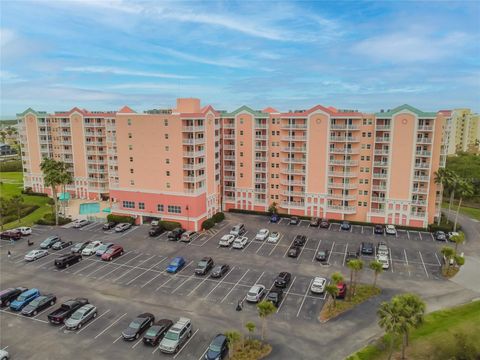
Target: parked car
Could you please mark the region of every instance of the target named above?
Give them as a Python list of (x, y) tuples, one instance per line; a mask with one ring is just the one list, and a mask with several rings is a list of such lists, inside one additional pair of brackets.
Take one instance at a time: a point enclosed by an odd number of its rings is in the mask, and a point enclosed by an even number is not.
[(144, 336), (143, 339), (144, 344), (153, 346), (157, 346), (163, 338), (166, 333), (173, 325), (173, 321), (166, 319), (161, 319), (153, 324), (147, 331)]
[(345, 257), (345, 263), (348, 263), (348, 261), (352, 260), (360, 258), (359, 257), (359, 252), (357, 251), (347, 251)]
[(175, 241), (181, 240), (180, 239), (182, 235), (186, 230), (182, 228), (176, 228), (169, 232), (167, 236), (168, 240)]
[(391, 235), (396, 235), (397, 233), (396, 229), (394, 225), (388, 224), (390, 225), (386, 225), (385, 230), (386, 234)]
[(313, 280), (312, 285), (311, 283), (310, 291), (315, 294), (320, 294), (324, 293), (326, 284), (327, 284), (327, 280), (325, 278), (321, 277), (315, 277)]
[(79, 329), (85, 324), (92, 319), (96, 318), (97, 314), (97, 308), (93, 305), (87, 303), (79, 308), (69, 317), (64, 321), (66, 330), (74, 330)]
[(226, 247), (230, 246), (234, 241), (236, 238), (236, 236), (231, 234), (227, 234), (223, 236), (222, 236), (219, 242), (219, 246)]
[(176, 273), (182, 269), (185, 265), (185, 259), (182, 257), (175, 257), (170, 263), (167, 267), (166, 271), (169, 273)]
[(320, 219), (317, 217), (312, 217), (309, 224), (310, 227), (318, 227), (320, 224)]
[(301, 248), (298, 246), (292, 245), (288, 251), (288, 257), (290, 257), (297, 258), (301, 251)]
[(267, 240), (267, 242), (272, 243), (277, 243), (279, 241), (280, 237), (280, 233), (276, 231), (272, 231), (269, 236)]
[(62, 240), (61, 239), (59, 236), (50, 236), (41, 243), (40, 246), (41, 249), (48, 249), (52, 247), (54, 243), (55, 243)]
[(374, 232), (375, 234), (379, 234), (383, 235), (384, 233), (384, 229), (383, 225), (377, 224), (376, 224), (374, 228)]
[(187, 318), (182, 317), (169, 329), (161, 341), (159, 345), (159, 350), (164, 353), (177, 353), (180, 348), (187, 340), (191, 336), (192, 332), (192, 327), (191, 320)]
[(205, 354), (205, 360), (221, 360), (225, 359), (228, 355), (229, 350), (228, 339), (225, 335), (221, 334), (217, 334), (213, 339), (208, 347), (207, 351)]
[(386, 243), (384, 242), (379, 242), (377, 246), (377, 254), (382, 254), (388, 256), (389, 254), (389, 249)]
[(105, 243), (101, 245), (97, 248), (96, 253), (95, 251), (96, 256), (102, 256), (107, 250), (113, 246), (114, 246), (114, 243), (108, 242), (110, 243)]
[(307, 237), (305, 235), (301, 235), (297, 234), (294, 239), (293, 244), (296, 246), (304, 246), (307, 240)]
[(248, 242), (248, 238), (246, 236), (242, 236), (237, 238), (236, 238), (233, 243), (233, 246), (231, 246), (235, 249), (242, 249), (246, 246)]
[(280, 272), (278, 276), (276, 278), (274, 282), (275, 286), (277, 287), (284, 288), (288, 286), (291, 280), (291, 273), (287, 272)]
[(374, 247), (373, 243), (369, 242), (362, 242), (360, 248), (360, 250), (361, 254), (368, 255), (373, 255), (374, 253)]
[(58, 258), (54, 260), (54, 264), (58, 269), (66, 268), (82, 260), (82, 258), (81, 254), (77, 253), (73, 254), (69, 254), (63, 255)]
[(298, 217), (294, 216), (295, 217), (291, 217), (289, 223), (289, 225), (298, 225), (300, 223), (300, 219)]
[(228, 264), (223, 264), (219, 265), (216, 265), (212, 270), (210, 276), (213, 278), (219, 278), (221, 277), (228, 272), (230, 268)]
[(269, 223), (278, 223), (280, 220), (280, 216), (277, 214), (272, 214), (270, 217), (269, 221), (271, 222)]
[(21, 227), (14, 229), (20, 232), (22, 236), (27, 236), (32, 234), (32, 229), (29, 227)]
[(328, 219), (324, 218), (322, 218), (320, 222), (320, 228), (329, 228), (330, 224)]
[(150, 224), (151, 224), (152, 228), (154, 226), (158, 226), (160, 224), (160, 220), (152, 220)]
[(189, 242), (191, 241), (193, 237), (196, 233), (195, 231), (187, 231), (183, 233), (180, 239), (181, 242)]
[(0, 239), (9, 240), (17, 240), (21, 239), (22, 235), (22, 234), (20, 231), (16, 230), (9, 230), (2, 232), (0, 235)]
[(160, 235), (165, 232), (165, 228), (162, 226), (152, 226), (149, 230), (148, 234), (149, 234), (150, 237), (155, 237), (159, 235)]
[(214, 261), (213, 260), (211, 257), (205, 257), (200, 260), (195, 269), (195, 274), (198, 275), (206, 275), (210, 269), (212, 269), (214, 265)]
[(24, 260), (27, 261), (31, 262), (48, 255), (48, 251), (47, 250), (39, 249), (37, 250), (32, 250), (25, 255)]
[(9, 360), (10, 358), (10, 354), (9, 356), (8, 350), (7, 352), (5, 348), (4, 349), (0, 349), (0, 360)]
[(61, 240), (56, 242), (52, 245), (52, 249), (55, 250), (60, 250), (68, 247), (73, 245), (73, 242), (71, 241), (65, 241)]
[(85, 247), (87, 247), (90, 243), (90, 241), (84, 241), (86, 242), (76, 243), (71, 249), (71, 253), (81, 253)]
[(453, 242), (453, 239), (451, 239), (455, 236), (461, 235), (457, 232), (449, 232), (448, 231), (447, 236), (448, 241)]
[(236, 237), (241, 236), (245, 233), (246, 233), (245, 225), (243, 224), (237, 224), (231, 229), (230, 234), (236, 236)]
[(17, 287), (15, 288), (8, 288), (4, 290), (0, 291), (0, 307), (6, 307), (10, 306), (10, 303), (15, 299), (22, 293), (28, 290), (27, 288), (23, 287)]
[(117, 223), (112, 221), (107, 221), (109, 222), (104, 223), (102, 227), (103, 230), (106, 231), (113, 229), (116, 227)]
[(262, 299), (265, 294), (266, 290), (266, 286), (259, 284), (254, 284), (247, 293), (246, 298), (247, 302), (253, 302), (257, 303), (258, 302)]
[(97, 249), (102, 245), (102, 242), (97, 240), (93, 241), (85, 247), (82, 251), (82, 255), (85, 256), (90, 256), (96, 253)]
[[(58, 325), (62, 324), (74, 313), (79, 309), (89, 303), (88, 299), (84, 298), (77, 298), (75, 299), (71, 299), (66, 301), (61, 304), (59, 308), (47, 315), (49, 322), (54, 325)], [(77, 320), (79, 319), (74, 319)]]
[(382, 264), (382, 268), (385, 269), (389, 269), (389, 259), (387, 255), (381, 254), (377, 254), (376, 260)]
[(55, 295), (51, 294), (46, 294), (48, 295), (42, 295), (38, 297), (33, 300), (27, 305), (22, 309), (21, 314), (27, 316), (35, 316), (41, 311), (42, 311), (55, 304), (57, 299)]
[(255, 237), (255, 240), (258, 240), (263, 241), (267, 239), (270, 233), (268, 229), (260, 229), (257, 233)]
[(40, 293), (38, 289), (34, 288), (25, 291), (20, 294), (15, 300), (10, 303), (10, 309), (14, 311), (20, 311), (27, 305), (36, 298), (40, 296)]
[(447, 241), (447, 234), (446, 236), (445, 232), (441, 231), (436, 231), (434, 234), (435, 240), (440, 241)]
[(90, 222), (88, 220), (84, 219), (78, 219), (73, 222), (73, 227), (76, 228), (80, 228), (89, 224)]
[(132, 226), (132, 224), (128, 223), (120, 223), (116, 225), (114, 229), (117, 233), (123, 232), (131, 228)]
[(343, 221), (341, 224), (340, 229), (346, 231), (350, 231), (351, 227), (351, 224), (347, 221)]
[(130, 323), (126, 329), (122, 331), (122, 335), (123, 339), (129, 341), (138, 339), (141, 334), (149, 327), (152, 326), (155, 320), (154, 315), (150, 313), (144, 313), (139, 315)]
[(281, 288), (275, 287), (269, 291), (266, 297), (266, 300), (271, 302), (278, 308), (282, 300), (283, 296), (283, 291)]
[(337, 284), (338, 292), (337, 299), (344, 299), (346, 295), (347, 287), (347, 285), (345, 283), (341, 282)]
[(316, 255), (315, 257), (316, 259), (317, 260), (321, 262), (327, 262), (329, 257), (329, 250), (325, 249), (323, 250), (319, 250)]
[(105, 261), (111, 261), (116, 258), (123, 255), (124, 251), (123, 247), (119, 245), (113, 245), (103, 254), (101, 255), (101, 259)]

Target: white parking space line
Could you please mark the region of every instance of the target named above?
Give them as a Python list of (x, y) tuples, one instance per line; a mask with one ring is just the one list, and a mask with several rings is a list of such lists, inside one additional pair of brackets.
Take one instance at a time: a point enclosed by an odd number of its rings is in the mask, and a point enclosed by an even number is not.
[(124, 317), (128, 314), (126, 313), (124, 313), (124, 314), (117, 318), (113, 323), (108, 326), (98, 334), (93, 338), (96, 339), (100, 336), (117, 323)]
[[(247, 269), (247, 270), (243, 275), (228, 292), (222, 299), (220, 302), (220, 303), (224, 303), (223, 302), (228, 296), (243, 279), (249, 271), (249, 269)], [(262, 272), (262, 273), (258, 279), (257, 280), (257, 281), (263, 276), (264, 272)]]
[(161, 288), (179, 275), (179, 274), (193, 263), (193, 260), (185, 266), (179, 271), (175, 274), (171, 275), (171, 277), (165, 282), (160, 285), (155, 291), (157, 291)]
[(282, 233), (279, 238), (277, 242), (270, 252), (269, 255), (270, 257), (272, 254), (275, 250), (278, 245), (283, 238), (284, 236), (284, 234)]
[[(86, 266), (82, 268), (81, 268), (73, 273), (73, 275), (75, 275), (84, 270), (97, 264), (97, 262), (96, 261), (92, 261), (91, 264), (89, 264)], [(81, 262), (77, 262), (78, 265)], [(65, 268), (66, 270), (66, 267)]]
[(434, 253), (435, 255), (435, 257), (437, 261), (439, 266), (441, 266), (441, 263), (438, 257), (436, 252)]
[(206, 275), (203, 280), (190, 291), (186, 296), (188, 297), (204, 283), (210, 278), (208, 277), (210, 276)]
[(140, 339), (130, 348), (134, 349), (139, 343), (143, 341), (143, 339), (141, 336)]
[[(132, 268), (117, 278), (112, 281), (116, 282), (117, 281), (135, 269), (137, 267), (133, 267), (135, 268)], [(149, 258), (140, 262), (138, 265), (139, 268), (141, 265), (155, 257), (155, 255), (154, 255)]]
[(361, 226), (361, 231), (362, 235), (364, 232), (364, 228), (365, 227)]
[[(118, 270), (118, 267), (114, 267), (112, 270), (103, 275), (98, 278), (98, 280), (100, 280), (104, 278), (114, 272)], [(121, 265), (126, 265), (137, 258), (143, 255), (141, 253), (133, 258), (122, 264), (118, 264)], [(119, 258), (121, 258), (120, 256)], [(109, 263), (111, 263), (110, 261)]]
[(303, 219), (299, 222), (298, 226), (299, 225), (304, 222), (308, 223), (307, 224), (308, 227), (310, 222), (309, 220), (303, 220)]
[(113, 345), (114, 344), (123, 337), (122, 336), (121, 334), (120, 336), (113, 341)]
[(345, 266), (345, 263), (347, 254), (348, 246), (348, 242), (345, 247), (345, 250), (343, 262), (343, 266)]
[(424, 268), (427, 278), (429, 278), (428, 272), (425, 265), (422, 255), (420, 251), (417, 252), (419, 253), (422, 263), (422, 264)]
[(327, 263), (330, 263), (330, 259), (331, 255), (333, 252), (334, 247), (335, 243), (335, 241), (333, 241), (332, 245), (327, 261)]
[(322, 241), (321, 238), (318, 244), (316, 249), (312, 258), (312, 262), (314, 262), (316, 255), (317, 254)]
[(122, 232), (124, 233), (117, 238), (121, 238), (128, 234), (129, 234), (139, 228), (138, 226), (132, 226), (132, 228), (124, 232)]
[(41, 314), (45, 313), (47, 310), (52, 310), (50, 309), (52, 308), (48, 307), (42, 311), (38, 313), (36, 314), (38, 315), (33, 316), (34, 319), (38, 318)]
[(288, 252), (288, 251), (292, 246), (294, 242), (294, 239), (293, 239), (289, 246), (287, 248), (283, 256), (285, 258)]
[(29, 320), (37, 321), (40, 322), (44, 323), (48, 323), (49, 322), (41, 319), (27, 317), (20, 314), (19, 314), (4, 310), (0, 310), (1, 313), (4, 313), (12, 315)]
[(277, 314), (280, 310), (282, 306), (286, 300), (287, 297), (296, 279), (296, 276), (295, 276), (290, 285), (286, 293), (285, 292), (285, 296), (280, 304), (280, 305), (277, 310), (276, 312)]
[(313, 282), (313, 279), (311, 279), (311, 280), (308, 287), (307, 288), (303, 297), (303, 299), (297, 313), (296, 317), (298, 317), (304, 304), (305, 300), (307, 296), (311, 286)]
[(301, 246), (301, 250), (299, 255), (297, 256), (296, 261), (298, 261), (302, 254), (307, 244), (309, 239), (307, 237), (307, 240), (304, 245), (305, 246)]
[[(89, 230), (98, 226), (101, 223), (93, 222), (79, 229), (80, 231), (84, 231)], [(102, 226), (104, 225), (102, 224), (101, 224)]]
[(392, 257), (392, 252), (390, 248), (389, 251), (390, 263), (390, 267), (392, 274), (394, 271), (394, 269)]
[(254, 241), (253, 238), (252, 240), (247, 240), (247, 245), (240, 251), (244, 252)]
[(264, 240), (263, 240), (262, 244), (257, 250), (255, 253), (255, 254), (259, 254), (258, 253), (263, 247), (267, 242), (268, 237)]
[(134, 281), (149, 271), (150, 271), (158, 265), (160, 264), (168, 258), (166, 257), (160, 261), (156, 263), (149, 268), (145, 270), (140, 274), (125, 284), (128, 285), (129, 285)]
[[(115, 261), (123, 257), (118, 257), (118, 258), (113, 260), (109, 262), (106, 262), (104, 266), (102, 266), (90, 273), (85, 276), (88, 277), (89, 277), (96, 272), (114, 263), (116, 264)], [(125, 252), (123, 256), (125, 256), (131, 252), (132, 251)]]
[[(5, 347), (0, 350), (6, 351), (7, 350), (9, 346), (5, 346)], [(205, 353), (202, 355), (203, 356)], [(208, 348), (207, 349), (208, 351)]]
[(199, 358), (198, 360), (204, 360), (205, 355), (207, 352), (209, 348), (208, 346)]
[(436, 241), (435, 240), (433, 233), (429, 233), (431, 237), (432, 241)]
[(141, 288), (143, 288), (157, 278), (163, 274), (167, 274), (166, 269), (164, 271), (160, 272), (155, 276), (142, 285)]
[(411, 276), (411, 274), (409, 266), (408, 258), (406, 252), (405, 248), (404, 251), (405, 261), (406, 263), (409, 276)]
[[(207, 299), (212, 292), (222, 283), (225, 279), (235, 268), (235, 265), (217, 284), (205, 297), (204, 295), (204, 299)], [(247, 269), (247, 273), (249, 270), (250, 269)]]
[(99, 316), (98, 316), (87, 324), (86, 326), (82, 328), (77, 332), (78, 334), (82, 332), (82, 331), (100, 318), (102, 317), (111, 311), (109, 308), (108, 310), (107, 310)]
[(407, 236), (410, 241), (410, 235), (408, 230), (407, 232)]
[(188, 344), (194, 337), (197, 333), (199, 330), (198, 328), (192, 335), (185, 343), (180, 349), (174, 356), (173, 358), (176, 359), (177, 357)]
[[(193, 274), (191, 275), (182, 282), (170, 293), (173, 294), (186, 283), (190, 280), (195, 277), (195, 274)], [(209, 275), (205, 275), (206, 278)]]
[(418, 234), (420, 238), (420, 240), (423, 240), (423, 238), (420, 232), (418, 232)]

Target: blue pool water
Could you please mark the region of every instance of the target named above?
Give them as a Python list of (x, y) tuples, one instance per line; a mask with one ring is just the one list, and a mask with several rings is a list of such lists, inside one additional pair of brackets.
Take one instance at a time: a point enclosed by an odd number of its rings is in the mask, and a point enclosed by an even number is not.
[(84, 204), (80, 204), (80, 212), (78, 212), (82, 215), (98, 213), (100, 212), (100, 204), (98, 203), (82, 203)]

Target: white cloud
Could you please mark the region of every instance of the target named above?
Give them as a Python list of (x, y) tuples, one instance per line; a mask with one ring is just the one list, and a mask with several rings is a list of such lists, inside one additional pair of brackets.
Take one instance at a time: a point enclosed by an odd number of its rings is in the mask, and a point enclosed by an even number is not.
[(195, 76), (191, 76), (172, 74), (154, 72), (138, 71), (119, 68), (114, 67), (96, 66), (81, 66), (79, 67), (67, 67), (62, 70), (69, 72), (92, 73), (97, 73), (132, 76), (149, 77), (163, 78), (172, 79), (191, 79)]
[(160, 51), (165, 54), (171, 56), (181, 59), (193, 62), (218, 66), (236, 68), (241, 68), (250, 66), (252, 64), (250, 62), (245, 60), (233, 57), (225, 58), (219, 58), (215, 56), (208, 58), (179, 51), (169, 48), (159, 47), (155, 47)]

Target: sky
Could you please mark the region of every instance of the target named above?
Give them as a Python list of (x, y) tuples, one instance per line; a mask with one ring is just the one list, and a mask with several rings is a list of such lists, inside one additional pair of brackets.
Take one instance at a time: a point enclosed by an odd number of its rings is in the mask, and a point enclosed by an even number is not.
[(0, 0), (0, 117), (8, 118), (29, 108), (48, 112), (68, 110), (76, 106), (93, 110), (118, 110), (125, 104), (137, 111), (155, 108), (172, 108), (177, 97), (197, 97), (218, 109), (233, 111), (243, 104), (259, 110), (271, 106), (281, 111), (309, 108), (318, 104), (368, 112), (391, 108), (406, 103), (425, 111), (466, 107), (480, 112), (480, 1), (318, 1), (284, 2), (262, 1), (91, 1), (50, 1)]

